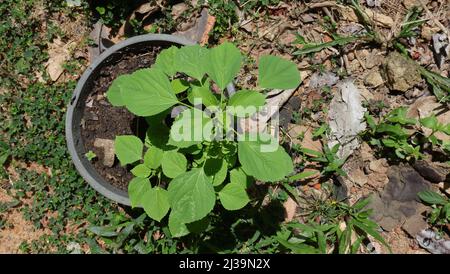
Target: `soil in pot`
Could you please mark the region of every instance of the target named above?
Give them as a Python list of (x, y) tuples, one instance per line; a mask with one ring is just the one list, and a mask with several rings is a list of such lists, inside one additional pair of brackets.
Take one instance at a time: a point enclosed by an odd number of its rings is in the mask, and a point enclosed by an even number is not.
[(124, 74), (129, 74), (139, 69), (149, 67), (155, 62), (157, 55), (162, 49), (161, 47), (150, 46), (139, 50), (141, 52), (125, 52), (117, 61), (106, 65), (101, 68), (96, 79), (94, 79), (91, 91), (85, 102), (83, 117), (81, 121), (81, 134), (85, 149), (85, 152), (92, 151), (98, 156), (91, 161), (92, 164), (97, 171), (104, 179), (117, 188), (127, 191), (129, 181), (134, 177), (127, 167), (122, 167), (119, 162), (114, 156), (113, 165), (106, 165), (104, 148), (95, 146), (94, 143), (100, 139), (111, 140), (110, 145), (117, 135), (136, 135), (144, 139), (147, 126), (144, 119), (138, 118), (123, 107), (115, 107), (110, 104), (106, 97), (106, 93), (114, 79)]

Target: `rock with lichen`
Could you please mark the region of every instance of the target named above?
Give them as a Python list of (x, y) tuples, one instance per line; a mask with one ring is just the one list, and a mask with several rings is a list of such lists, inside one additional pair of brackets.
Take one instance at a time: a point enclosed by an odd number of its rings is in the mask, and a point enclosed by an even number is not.
[(421, 77), (416, 64), (411, 60), (407, 59), (398, 52), (391, 52), (385, 60), (384, 70), (386, 81), (387, 86), (392, 90), (405, 92), (421, 82)]

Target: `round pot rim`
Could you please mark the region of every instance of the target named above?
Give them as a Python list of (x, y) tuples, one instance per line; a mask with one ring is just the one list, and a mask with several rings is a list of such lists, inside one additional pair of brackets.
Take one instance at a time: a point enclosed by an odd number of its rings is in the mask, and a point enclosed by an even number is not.
[(73, 125), (74, 112), (84, 86), (88, 80), (92, 72), (99, 66), (110, 56), (117, 51), (134, 44), (154, 41), (169, 42), (182, 45), (192, 45), (196, 43), (194, 42), (182, 37), (166, 34), (146, 34), (144, 35), (134, 36), (118, 43), (107, 49), (96, 58), (86, 69), (78, 81), (68, 106), (66, 114), (65, 129), (66, 141), (69, 153), (76, 168), (80, 175), (98, 192), (108, 198), (116, 202), (126, 205), (131, 205), (130, 201), (128, 197), (128, 193), (110, 184), (110, 188), (98, 182), (91, 174), (81, 160), (79, 156), (75, 145), (74, 134), (72, 129)]

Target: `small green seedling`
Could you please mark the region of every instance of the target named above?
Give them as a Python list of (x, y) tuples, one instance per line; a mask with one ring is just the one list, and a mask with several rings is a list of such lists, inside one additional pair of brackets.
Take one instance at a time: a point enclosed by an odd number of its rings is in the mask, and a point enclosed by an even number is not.
[[(346, 176), (346, 174), (342, 167), (346, 161), (346, 158), (340, 159), (337, 155), (340, 145), (337, 144), (330, 148), (326, 145), (323, 146), (323, 152), (301, 147), (299, 149), (303, 156), (310, 161), (317, 162), (322, 164), (321, 173), (324, 176), (330, 176), (336, 174), (342, 176)], [(308, 171), (305, 173), (301, 173), (290, 177), (291, 180), (309, 177), (313, 175), (312, 171)]]
[(97, 157), (97, 156), (93, 151), (89, 150), (86, 154), (85, 152), (85, 157), (90, 161), (91, 161)]
[[(228, 210), (237, 210), (243, 208), (250, 200), (246, 190), (253, 180), (268, 182), (280, 181), (293, 172), (293, 164), (291, 158), (286, 152), (268, 132), (246, 133), (237, 126), (250, 115), (257, 114), (259, 109), (265, 105), (266, 91), (272, 89), (287, 89), (296, 88), (301, 82), (300, 74), (295, 64), (279, 57), (267, 55), (259, 58), (259, 66), (258, 87), (252, 90), (239, 90), (230, 96), (226, 96), (226, 88), (233, 80), (240, 70), (243, 57), (238, 49), (232, 43), (225, 43), (210, 49), (195, 45), (178, 48), (174, 46), (164, 50), (159, 54), (152, 68), (141, 69), (129, 75), (122, 75), (113, 82), (106, 95), (110, 103), (116, 106), (124, 106), (135, 115), (144, 117), (149, 127), (144, 141), (133, 135), (117, 136), (115, 140), (115, 152), (122, 165), (131, 165), (135, 177), (129, 184), (128, 191), (132, 207), (142, 206), (147, 214), (156, 221), (161, 221), (169, 212), (168, 223), (172, 236), (179, 237), (190, 233), (190, 224), (204, 221), (219, 200), (222, 206)], [(168, 117), (174, 120), (167, 124)]]
[[(310, 220), (304, 224), (296, 221), (287, 224), (285, 229), (277, 233), (277, 239), (280, 244), (289, 250), (294, 253), (314, 253), (327, 254), (331, 251), (335, 253), (358, 253), (362, 243), (370, 236), (390, 249), (389, 246), (377, 230), (378, 226), (375, 222), (370, 219), (371, 209), (365, 209), (370, 200), (367, 198), (359, 201), (351, 206), (343, 202), (325, 201), (326, 205), (326, 210), (321, 212), (314, 212), (316, 220)], [(324, 218), (323, 214), (329, 215), (331, 211), (331, 218)]]
[(418, 193), (418, 197), (425, 203), (431, 205), (432, 210), (428, 217), (428, 220), (430, 224), (441, 229), (450, 223), (450, 199), (439, 194), (433, 191), (426, 190)]
[(416, 132), (411, 133), (407, 131), (408, 128), (412, 128), (419, 125), (416, 119), (407, 117), (407, 108), (401, 107), (393, 110), (384, 117), (382, 117), (378, 123), (375, 122), (375, 118), (368, 113), (365, 113), (366, 121), (369, 127), (365, 134), (370, 138), (369, 143), (374, 146), (388, 148), (388, 150), (394, 150), (395, 154), (398, 158), (407, 160), (414, 159), (419, 159), (423, 157), (422, 148), (425, 143), (430, 143), (433, 145), (441, 147), (445, 151), (450, 151), (449, 143), (436, 137), (435, 133), (440, 132), (450, 135), (450, 124), (441, 124), (434, 115), (420, 119), (419, 122), (423, 127), (431, 129), (433, 131), (427, 138), (423, 132), (419, 139)]

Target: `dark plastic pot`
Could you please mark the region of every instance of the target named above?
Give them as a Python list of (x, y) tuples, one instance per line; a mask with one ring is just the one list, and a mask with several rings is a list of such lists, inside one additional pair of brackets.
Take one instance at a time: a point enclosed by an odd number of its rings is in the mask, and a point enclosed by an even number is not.
[(151, 46), (190, 45), (195, 43), (178, 36), (159, 34), (149, 34), (130, 38), (107, 49), (88, 67), (79, 80), (69, 104), (66, 116), (66, 139), (69, 152), (76, 168), (81, 176), (97, 191), (108, 198), (116, 202), (126, 205), (130, 205), (130, 203), (127, 192), (117, 188), (106, 181), (96, 170), (92, 164), (88, 161), (84, 155), (86, 151), (81, 136), (81, 121), (85, 105), (85, 101), (92, 89), (93, 83), (98, 74), (105, 65), (116, 62), (122, 56), (124, 52), (134, 51)]

